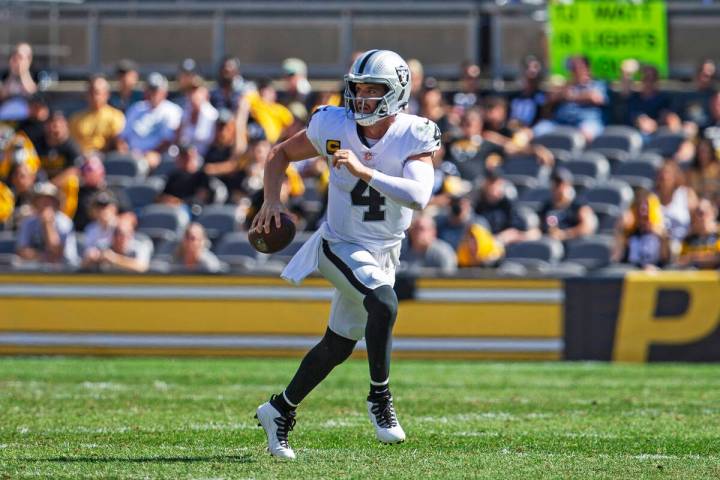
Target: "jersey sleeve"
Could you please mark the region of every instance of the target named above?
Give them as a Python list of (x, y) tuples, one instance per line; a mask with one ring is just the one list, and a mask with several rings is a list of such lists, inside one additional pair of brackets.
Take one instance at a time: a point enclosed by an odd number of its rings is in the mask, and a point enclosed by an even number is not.
[(328, 106), (321, 106), (312, 113), (306, 131), (306, 135), (319, 154), (324, 155), (325, 153), (323, 146), (322, 133), (324, 130), (322, 126), (328, 113)]
[(413, 123), (411, 129), (413, 137), (414, 143), (413, 147), (409, 156), (418, 155), (418, 154), (435, 152), (441, 147), (441, 133), (439, 128), (435, 123), (428, 119), (418, 117)]

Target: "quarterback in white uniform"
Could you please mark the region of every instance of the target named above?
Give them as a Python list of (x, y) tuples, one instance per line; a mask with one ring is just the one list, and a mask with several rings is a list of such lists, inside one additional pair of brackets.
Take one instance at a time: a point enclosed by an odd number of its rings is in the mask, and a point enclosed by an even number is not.
[(378, 439), (386, 444), (405, 441), (405, 434), (397, 419), (389, 386), (389, 374), (392, 330), (397, 313), (398, 302), (393, 287), (401, 242), (415, 210), (423, 209), (430, 199), (434, 177), (432, 157), (440, 145), (440, 131), (432, 121), (402, 112), (408, 103), (410, 91), (410, 71), (404, 60), (393, 51), (371, 50), (358, 57), (345, 77), (345, 108), (322, 106), (313, 115), (307, 128), (273, 148), (266, 165), (264, 181), (264, 202), (250, 228), (268, 231), (272, 221), (280, 225), (279, 214), (284, 208), (280, 200), (280, 190), (287, 163), (321, 155), (327, 158), (331, 168), (329, 188), (327, 219), (290, 262), (281, 276), (297, 284), (314, 270), (318, 270), (336, 287), (328, 327), (321, 341), (308, 352), (287, 388), (257, 409), (257, 417), (267, 434), (270, 453), (278, 457), (292, 459), (296, 457), (288, 442), (288, 433), (295, 426), (295, 408), (334, 368), (350, 356), (358, 340), (365, 338), (370, 372), (370, 392), (367, 399), (368, 413)]

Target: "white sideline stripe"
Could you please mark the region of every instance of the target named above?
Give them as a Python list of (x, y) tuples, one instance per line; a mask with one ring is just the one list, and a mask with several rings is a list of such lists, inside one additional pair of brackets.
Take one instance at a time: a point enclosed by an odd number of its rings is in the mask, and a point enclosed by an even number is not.
[[(104, 298), (127, 299), (188, 299), (233, 300), (245, 299), (260, 300), (305, 300), (328, 301), (333, 298), (333, 288), (276, 287), (212, 286), (164, 286), (148, 285), (136, 286), (56, 285), (10, 284), (0, 286), (0, 298), (22, 297), (27, 298)], [(520, 302), (561, 304), (564, 299), (564, 292), (558, 289), (417, 289), (415, 300), (427, 302), (496, 303)]]
[(504, 303), (513, 302), (536, 303), (562, 303), (564, 300), (564, 292), (560, 289), (445, 289), (417, 289), (414, 300), (429, 302), (461, 302)]
[[(306, 349), (315, 345), (320, 337), (302, 336), (280, 336), (194, 335), (168, 335), (92, 334), (19, 333), (0, 333), (0, 346), (74, 346), (85, 347), (172, 348), (245, 348), (260, 349), (289, 348)], [(460, 339), (395, 337), (393, 341), (393, 349), (397, 351), (476, 351), (499, 352), (561, 352), (564, 346), (563, 339), (483, 338), (464, 338)], [(365, 350), (365, 341), (359, 341), (358, 349)]]
[(134, 286), (81, 286), (15, 284), (0, 286), (0, 297), (61, 298), (115, 298), (138, 299), (232, 299), (285, 300), (331, 300), (333, 296), (333, 290), (329, 288), (260, 287), (229, 287), (215, 286), (211, 287), (199, 286), (186, 287), (180, 286), (156, 286), (152, 285)]

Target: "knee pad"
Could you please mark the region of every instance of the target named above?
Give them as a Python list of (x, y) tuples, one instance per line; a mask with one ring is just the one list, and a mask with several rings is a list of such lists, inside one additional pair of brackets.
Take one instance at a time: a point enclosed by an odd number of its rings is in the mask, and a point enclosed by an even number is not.
[(364, 299), (363, 304), (369, 315), (369, 319), (381, 319), (386, 321), (390, 324), (394, 323), (397, 314), (398, 306), (398, 300), (393, 288), (388, 285), (383, 285), (369, 292)]

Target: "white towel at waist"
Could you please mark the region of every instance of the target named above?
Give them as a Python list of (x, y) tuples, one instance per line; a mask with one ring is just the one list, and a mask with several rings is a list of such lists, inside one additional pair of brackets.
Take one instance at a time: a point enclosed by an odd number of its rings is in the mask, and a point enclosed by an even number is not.
[(323, 236), (325, 224), (323, 223), (321, 227), (314, 233), (296, 253), (281, 273), (281, 277), (289, 282), (298, 285), (309, 275), (315, 271), (318, 267), (319, 257), (319, 250)]

